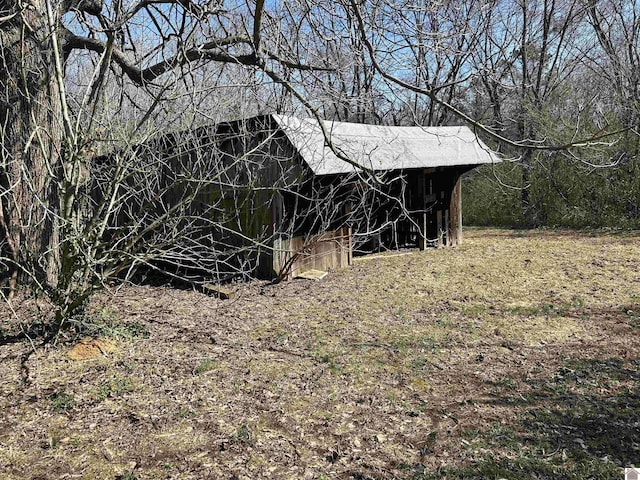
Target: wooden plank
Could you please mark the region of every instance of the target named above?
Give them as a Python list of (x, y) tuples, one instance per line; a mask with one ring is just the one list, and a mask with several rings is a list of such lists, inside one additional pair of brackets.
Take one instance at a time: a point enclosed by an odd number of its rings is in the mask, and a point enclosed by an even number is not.
[(213, 295), (221, 299), (232, 299), (234, 296), (233, 292), (229, 289), (216, 284), (204, 284), (202, 287), (203, 291), (208, 294)]
[(345, 226), (336, 230), (322, 233), (308, 238), (300, 236), (285, 240), (274, 242), (274, 269), (278, 274), (282, 274), (283, 270), (288, 270), (287, 278), (295, 277), (301, 273), (312, 269), (324, 271), (334, 268), (346, 267), (351, 264), (351, 230)]
[(451, 224), (450, 219), (449, 210), (448, 208), (444, 210), (444, 226), (445, 244), (447, 247), (451, 246)]
[(303, 272), (298, 273), (294, 278), (300, 278), (318, 281), (324, 278), (328, 275), (328, 272), (314, 269), (310, 269)]
[(273, 246), (273, 256), (272, 263), (273, 271), (276, 275), (280, 274), (284, 266), (286, 259), (286, 253), (289, 249), (288, 241), (280, 238), (275, 238)]
[(354, 258), (353, 261), (355, 263), (372, 260), (384, 258), (391, 258), (403, 256), (411, 255), (415, 252), (399, 252), (397, 253), (388, 253), (380, 254), (366, 255)]
[(455, 188), (456, 196), (456, 206), (455, 204), (456, 212), (456, 244), (458, 245), (462, 244), (463, 231), (462, 218), (462, 197), (461, 186), (462, 184), (460, 175), (457, 180)]
[(436, 214), (436, 225), (438, 238), (437, 239), (437, 248), (443, 248), (443, 232), (442, 227), (443, 229), (442, 220), (443, 220), (442, 215), (442, 211), (437, 209)]
[(426, 170), (418, 177), (418, 187), (420, 199), (418, 203), (423, 213), (420, 216), (417, 222), (419, 226), (418, 239), (418, 246), (419, 250), (426, 250), (427, 246), (427, 202), (428, 204), (427, 195), (427, 173)]
[(449, 205), (450, 213), (449, 218), (450, 228), (449, 226), (450, 245), (454, 246), (460, 244), (462, 240), (462, 224), (461, 197), (461, 184), (459, 175), (453, 178), (455, 182), (453, 185)]

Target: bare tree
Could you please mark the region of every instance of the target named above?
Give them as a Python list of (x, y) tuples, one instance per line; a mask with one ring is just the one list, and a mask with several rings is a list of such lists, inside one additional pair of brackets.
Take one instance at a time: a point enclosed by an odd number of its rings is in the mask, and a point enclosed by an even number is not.
[[(28, 3), (19, 1), (3, 3), (0, 15), (0, 50), (3, 66), (0, 72), (2, 95), (0, 102), (1, 161), (0, 174), (2, 204), (0, 220), (3, 236), (3, 254), (12, 293), (20, 277), (36, 284), (61, 306), (58, 315), (60, 322), (84, 301), (87, 281), (96, 265), (95, 247), (114, 212), (86, 204), (92, 170), (89, 159), (97, 152), (90, 125), (99, 110), (108, 78), (120, 84), (125, 107), (137, 105), (131, 86), (136, 85), (148, 93), (148, 100), (129, 128), (130, 135), (144, 140), (145, 125), (158, 114), (167, 98), (176, 92), (176, 86), (194, 74), (194, 68), (208, 62), (224, 64), (274, 76), (287, 69), (307, 70), (314, 68), (288, 56), (289, 50), (282, 51), (277, 22), (265, 13), (264, 2), (259, 0), (249, 7), (239, 4), (226, 8), (221, 2), (141, 1), (128, 4), (42, 0)], [(90, 77), (72, 108), (65, 80), (68, 64), (79, 59), (85, 62), (83, 70)], [(104, 193), (111, 203), (121, 202), (127, 198), (111, 194), (127, 183), (130, 171), (114, 171), (114, 187)], [(78, 57), (76, 52), (91, 52), (93, 57)]]
[[(379, 185), (402, 179), (382, 179), (361, 171), (344, 183), (364, 189), (351, 199), (339, 185), (310, 184), (311, 197), (293, 185), (293, 172), (283, 166), (270, 192), (257, 180), (265, 167), (244, 153), (232, 162), (218, 142), (234, 141), (221, 132), (192, 129), (230, 117), (272, 112), (302, 112), (320, 119), (320, 112), (339, 118), (377, 123), (444, 124), (456, 118), (512, 148), (523, 148), (523, 204), (528, 205), (527, 174), (535, 151), (559, 152), (611, 135), (616, 126), (582, 137), (548, 137), (540, 122), (588, 48), (576, 49), (569, 39), (579, 35), (587, 17), (603, 49), (609, 48), (601, 7), (592, 2), (586, 10), (578, 1), (530, 0), (519, 2), (384, 2), (298, 0), (293, 2), (169, 0), (137, 0), (129, 3), (94, 0), (14, 0), (0, 4), (0, 220), (3, 274), (11, 295), (21, 279), (47, 294), (55, 303), (58, 326), (79, 310), (91, 293), (115, 278), (130, 278), (141, 264), (188, 277), (187, 269), (244, 271), (226, 252), (244, 250), (246, 262), (258, 262), (261, 247), (277, 232), (252, 232), (252, 241), (237, 236), (244, 221), (248, 230), (255, 203), (269, 204), (276, 195), (290, 195), (294, 213), (288, 223), (291, 233), (306, 221), (312, 233), (340, 221), (363, 222), (367, 231), (376, 205), (395, 201), (407, 214), (405, 206)], [(484, 85), (497, 118), (488, 125), (474, 115), (470, 87)], [(518, 128), (510, 133), (504, 126), (510, 117)], [(354, 161), (334, 148), (336, 156), (349, 164)], [(331, 145), (329, 131), (319, 122), (326, 140)], [(270, 143), (264, 137), (254, 147), (260, 149)], [(328, 197), (337, 200), (332, 204), (318, 201)], [(152, 155), (151, 147), (164, 154)]]
[[(539, 224), (545, 220), (540, 216), (542, 195), (531, 195), (537, 186), (534, 177), (552, 179), (557, 160), (570, 151), (576, 139), (587, 139), (595, 132), (621, 131), (618, 126), (594, 127), (587, 110), (573, 108), (577, 97), (571, 90), (581, 88), (587, 59), (594, 53), (594, 38), (585, 29), (586, 11), (582, 1), (527, 0), (519, 2), (495, 2), (488, 14), (490, 18), (477, 50), (473, 54), (473, 64), (478, 73), (475, 79), (477, 118), (483, 117), (506, 137), (533, 145), (553, 144), (564, 145), (570, 148), (552, 150), (530, 148), (520, 150), (508, 145), (502, 146), (509, 155), (519, 158), (521, 177), (519, 181), (522, 222), (527, 225)], [(534, 174), (537, 168), (542, 174)]]

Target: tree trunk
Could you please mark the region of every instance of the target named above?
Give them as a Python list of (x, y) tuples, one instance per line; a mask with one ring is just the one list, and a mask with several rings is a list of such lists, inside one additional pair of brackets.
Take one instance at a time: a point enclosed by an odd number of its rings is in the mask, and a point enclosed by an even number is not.
[(532, 210), (530, 194), (530, 184), (531, 180), (530, 175), (531, 171), (532, 151), (528, 149), (524, 151), (521, 162), (522, 174), (521, 205), (524, 226), (530, 227), (534, 225), (533, 210)]
[(55, 285), (57, 273), (57, 237), (56, 220), (59, 209), (59, 199), (55, 177), (59, 174), (62, 139), (60, 98), (57, 84), (54, 77), (55, 67), (44, 1), (31, 2), (36, 7), (23, 10), (21, 15), (0, 25), (0, 185), (0, 223), (3, 257), (8, 258), (8, 268), (1, 273), (5, 282), (8, 278), (12, 291), (21, 278), (39, 281), (44, 288)]

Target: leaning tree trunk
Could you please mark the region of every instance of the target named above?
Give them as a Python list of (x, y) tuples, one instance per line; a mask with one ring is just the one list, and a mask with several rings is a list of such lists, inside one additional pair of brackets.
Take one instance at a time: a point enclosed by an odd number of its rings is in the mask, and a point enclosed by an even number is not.
[(56, 177), (60, 171), (60, 162), (62, 139), (60, 97), (54, 74), (55, 66), (44, 1), (36, 0), (12, 19), (0, 25), (0, 225), (3, 257), (7, 258), (7, 267), (2, 273), (5, 282), (8, 278), (12, 294), (19, 280), (39, 282), (45, 288), (55, 285), (58, 264), (56, 251), (57, 241), (56, 219), (59, 208)]

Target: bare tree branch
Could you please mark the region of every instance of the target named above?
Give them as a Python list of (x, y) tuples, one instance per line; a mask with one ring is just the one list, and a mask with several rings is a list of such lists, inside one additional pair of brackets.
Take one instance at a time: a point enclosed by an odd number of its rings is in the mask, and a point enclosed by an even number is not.
[(617, 136), (630, 130), (630, 127), (618, 129), (614, 131), (596, 134), (586, 138), (558, 145), (546, 145), (539, 143), (533, 143), (525, 141), (514, 141), (497, 133), (451, 104), (439, 98), (433, 89), (422, 88), (401, 79), (391, 73), (389, 69), (384, 69), (377, 59), (376, 52), (367, 35), (367, 29), (358, 4), (355, 0), (350, 0), (356, 18), (358, 22), (362, 40), (367, 49), (373, 65), (377, 72), (385, 79), (408, 90), (427, 96), (433, 101), (443, 106), (477, 130), (486, 134), (503, 144), (522, 149), (542, 151), (563, 151), (572, 148), (588, 146), (594, 142), (608, 138)]

